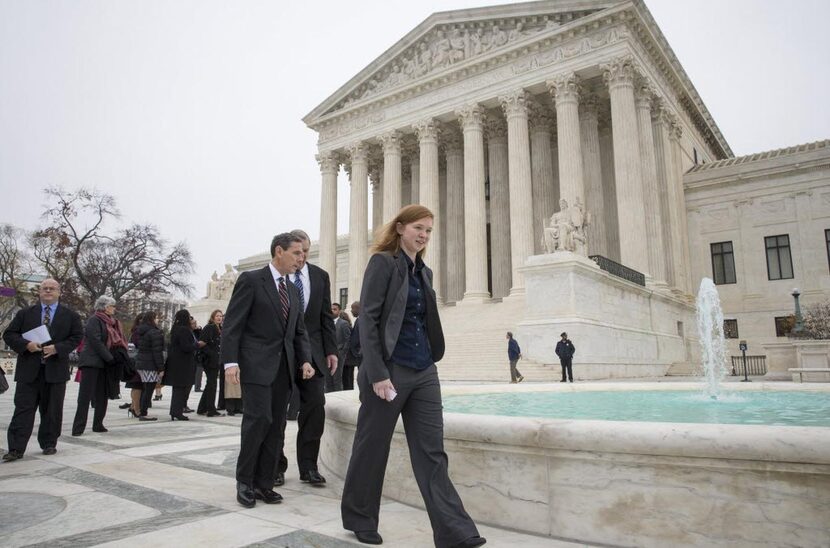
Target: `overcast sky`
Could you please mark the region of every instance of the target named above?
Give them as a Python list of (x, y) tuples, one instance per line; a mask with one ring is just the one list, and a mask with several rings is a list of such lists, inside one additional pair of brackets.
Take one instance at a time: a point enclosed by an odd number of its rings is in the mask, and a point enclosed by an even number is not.
[[(96, 187), (115, 195), (127, 220), (155, 223), (169, 240), (189, 243), (197, 263), (196, 290), (200, 297), (212, 270), (222, 272), (224, 263), (265, 251), (273, 233), (300, 227), (316, 239), (319, 234), (320, 173), (315, 161), (316, 135), (300, 119), (432, 12), (493, 4), (487, 0), (256, 1), (252, 0), (0, 0), (0, 220), (31, 229), (37, 226), (43, 206), (42, 188), (51, 185)], [(649, 0), (649, 8), (736, 155), (745, 154), (830, 138), (830, 70), (829, 2), (825, 0)], [(339, 234), (348, 231), (348, 183), (341, 172), (339, 187)]]

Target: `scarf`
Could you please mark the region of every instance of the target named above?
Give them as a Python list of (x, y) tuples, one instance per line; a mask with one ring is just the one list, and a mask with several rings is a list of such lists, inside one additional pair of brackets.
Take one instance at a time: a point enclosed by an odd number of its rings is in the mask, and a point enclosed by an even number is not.
[(127, 344), (121, 326), (120, 321), (113, 317), (108, 315), (102, 311), (96, 311), (94, 315), (103, 322), (107, 331), (107, 346), (111, 349), (119, 347), (127, 348)]

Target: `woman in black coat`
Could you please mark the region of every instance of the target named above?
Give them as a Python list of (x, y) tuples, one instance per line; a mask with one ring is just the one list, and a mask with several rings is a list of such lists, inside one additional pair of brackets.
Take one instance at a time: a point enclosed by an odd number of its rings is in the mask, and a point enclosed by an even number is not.
[(107, 296), (101, 296), (95, 302), (93, 315), (87, 320), (84, 336), (84, 347), (79, 356), (79, 368), (81, 372), (81, 380), (78, 395), (77, 408), (72, 427), (72, 436), (81, 436), (84, 432), (87, 422), (90, 403), (94, 399), (93, 432), (108, 432), (103, 424), (108, 404), (107, 376), (116, 374), (116, 349), (127, 350), (127, 343), (119, 321), (114, 316), (117, 301)]
[(382, 544), (378, 523), (384, 476), (392, 438), (398, 418), (402, 415), (413, 471), (430, 518), (435, 544), (438, 548), (453, 547), (473, 548), (486, 542), (467, 513), (448, 475), (448, 459), (444, 450), (441, 393), (436, 364), (443, 357), (445, 344), (432, 283), (432, 273), (422, 260), (433, 228), (433, 212), (420, 205), (410, 205), (401, 209), (394, 219), (377, 232), (372, 256), (366, 268), (361, 294), (360, 339), (363, 359), (358, 375), (361, 402), (351, 456), (342, 493), (341, 512), (344, 529), (353, 531), (361, 543)]
[(135, 332), (138, 338), (138, 353), (136, 357), (136, 370), (140, 377), (142, 385), (142, 390), (140, 403), (139, 420), (144, 421), (156, 421), (157, 417), (149, 417), (147, 413), (151, 403), (151, 399), (156, 385), (164, 375), (164, 337), (156, 322), (156, 313), (151, 311), (144, 315), (142, 323)]
[(206, 344), (202, 349), (205, 359), (203, 366), (205, 374), (205, 386), (197, 408), (197, 414), (209, 416), (207, 417), (222, 416), (217, 410), (216, 405), (217, 379), (220, 372), (219, 356), (221, 336), (221, 328), (223, 320), (223, 314), (221, 310), (215, 310), (211, 314), (208, 324), (203, 327), (200, 340)]
[(172, 387), (172, 396), (170, 410), (171, 420), (190, 420), (183, 414), (195, 375), (195, 354), (201, 344), (195, 337), (190, 325), (190, 313), (184, 309), (176, 313), (170, 335), (170, 340), (163, 383)]

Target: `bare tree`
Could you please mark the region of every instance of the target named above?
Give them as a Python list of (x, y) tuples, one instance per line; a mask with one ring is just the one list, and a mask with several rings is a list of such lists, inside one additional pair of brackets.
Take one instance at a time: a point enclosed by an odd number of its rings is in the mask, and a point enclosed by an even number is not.
[(11, 297), (0, 297), (0, 325), (4, 325), (16, 310), (26, 307), (34, 300), (35, 296), (29, 289), (29, 285), (32, 272), (31, 258), (25, 247), (21, 247), (21, 243), (25, 244), (26, 236), (23, 230), (8, 224), (2, 224), (0, 228), (0, 285), (14, 290), (15, 294)]
[(82, 189), (71, 191), (53, 187), (45, 190), (48, 202), (44, 215), (48, 225), (33, 236), (34, 255), (49, 275), (64, 283), (64, 295), (76, 295), (86, 308), (99, 296), (107, 294), (117, 299), (130, 295), (177, 291), (187, 296), (193, 290), (187, 279), (194, 270), (192, 257), (186, 243), (179, 243), (171, 246), (163, 239), (155, 225), (133, 224), (126, 228), (114, 229), (107, 226), (121, 218), (114, 197), (94, 190)]

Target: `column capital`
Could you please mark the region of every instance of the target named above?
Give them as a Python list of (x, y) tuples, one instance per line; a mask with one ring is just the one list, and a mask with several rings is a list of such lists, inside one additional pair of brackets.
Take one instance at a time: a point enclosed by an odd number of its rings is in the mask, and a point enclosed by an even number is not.
[(584, 94), (580, 102), (579, 109), (580, 107), (580, 114), (587, 119), (599, 119), (599, 97), (593, 92), (589, 92)]
[(637, 70), (634, 60), (631, 56), (621, 56), (613, 59), (606, 63), (600, 64), (600, 70), (602, 71), (604, 80), (609, 87), (622, 86), (633, 86)]
[(654, 103), (656, 96), (655, 90), (650, 83), (643, 79), (637, 78), (635, 81), (635, 102), (638, 109), (651, 109)]
[(536, 132), (551, 133), (554, 122), (554, 118), (553, 114), (549, 109), (537, 102), (531, 101), (528, 105), (529, 122), (531, 131)]
[(393, 130), (382, 134), (376, 139), (382, 144), (384, 154), (394, 153), (401, 154), (401, 143), (403, 135), (397, 131)]
[(352, 163), (357, 162), (364, 162), (368, 161), (368, 147), (366, 143), (361, 141), (359, 142), (353, 143), (347, 146), (347, 151), (349, 158)]
[(523, 89), (517, 89), (499, 97), (499, 101), (507, 118), (518, 116), (527, 117), (527, 105), (529, 101), (530, 94)]
[(581, 78), (573, 72), (559, 74), (552, 79), (545, 81), (549, 91), (557, 104), (568, 102), (578, 103), (581, 90)]
[(461, 154), (463, 151), (463, 138), (460, 132), (456, 129), (452, 127), (447, 127), (442, 133), (441, 146), (446, 155)]
[(429, 141), (437, 142), (437, 140), (441, 130), (441, 125), (439, 121), (433, 118), (429, 118), (417, 122), (412, 125), (414, 129), (418, 140), (422, 142)]
[(321, 174), (332, 173), (338, 173), (341, 162), (339, 154), (331, 151), (326, 151), (314, 156), (320, 166)]
[(682, 127), (679, 122), (676, 116), (671, 119), (670, 134), (670, 138), (673, 140), (678, 140), (682, 137), (683, 131)]
[(665, 100), (660, 97), (655, 97), (654, 102), (653, 100), (651, 114), (653, 123), (659, 123), (665, 128), (670, 129), (671, 125), (675, 123), (676, 117), (668, 106)]
[(476, 103), (472, 103), (458, 108), (455, 113), (463, 130), (473, 129), (482, 130), (487, 119), (486, 110), (480, 105)]
[(486, 135), (489, 140), (504, 140), (506, 143), (507, 135), (507, 127), (506, 120), (500, 116), (489, 116), (486, 121)]

